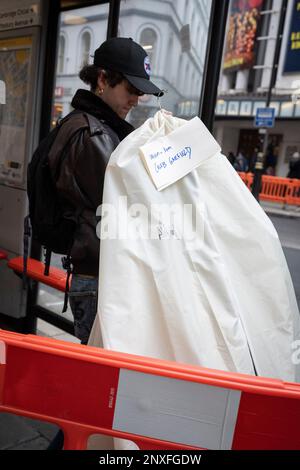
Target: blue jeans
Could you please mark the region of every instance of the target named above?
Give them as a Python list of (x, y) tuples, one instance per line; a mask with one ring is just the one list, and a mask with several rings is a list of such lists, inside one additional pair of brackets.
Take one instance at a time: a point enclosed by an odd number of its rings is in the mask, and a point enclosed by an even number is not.
[(75, 336), (80, 339), (82, 344), (87, 344), (96, 314), (97, 310), (98, 288), (98, 278), (77, 274), (73, 274), (69, 295), (69, 301), (74, 319), (74, 326)]

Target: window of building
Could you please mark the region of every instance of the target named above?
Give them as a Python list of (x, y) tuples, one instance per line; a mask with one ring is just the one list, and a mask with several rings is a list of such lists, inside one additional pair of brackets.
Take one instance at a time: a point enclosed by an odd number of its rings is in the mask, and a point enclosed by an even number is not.
[[(78, 88), (90, 89), (78, 76), (79, 71), (83, 63), (92, 63), (91, 55), (94, 53), (94, 45), (99, 46), (106, 38), (109, 7), (109, 2), (101, 4), (95, 5), (65, 11), (60, 13), (59, 24), (59, 38), (57, 54), (57, 74), (55, 78), (53, 109), (51, 119), (54, 124), (59, 117), (63, 117), (71, 111), (71, 100)], [(93, 19), (97, 16), (100, 18), (97, 22)], [(81, 34), (77, 33), (81, 30)]]
[(59, 40), (58, 58), (57, 65), (57, 73), (62, 73), (64, 72), (65, 56), (66, 40), (64, 36), (62, 35), (60, 35)]
[(185, 5), (184, 14), (185, 12), (185, 23), (188, 23), (189, 19), (189, 0), (186, 0)]
[(140, 39), (140, 43), (147, 53), (149, 57), (152, 70), (152, 72), (155, 66), (155, 55), (157, 44), (157, 35), (154, 29), (150, 28), (145, 28), (141, 33)]
[(196, 76), (195, 71), (193, 71), (192, 78), (192, 83), (191, 92), (192, 96), (196, 95)]
[(185, 81), (186, 93), (189, 98), (191, 95), (191, 84), (190, 86), (191, 80), (190, 63), (187, 63), (187, 65), (184, 71), (184, 75), (182, 76), (182, 80)]
[(229, 89), (235, 89), (236, 87), (237, 75), (237, 71), (235, 71), (233, 72), (229, 74), (228, 73), (228, 77)]
[(86, 31), (82, 34), (81, 39), (81, 66), (88, 64), (90, 60), (91, 44), (91, 35), (89, 31)]
[(200, 42), (200, 27), (201, 27), (200, 23), (198, 23), (196, 37), (196, 43)]

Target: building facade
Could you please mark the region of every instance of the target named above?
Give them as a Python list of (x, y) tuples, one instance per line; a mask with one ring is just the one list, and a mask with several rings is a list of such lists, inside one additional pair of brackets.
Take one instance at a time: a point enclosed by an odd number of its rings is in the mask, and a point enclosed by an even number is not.
[[(274, 171), (270, 171), (277, 176), (286, 176), (291, 155), (296, 151), (300, 151), (300, 135), (299, 131), (300, 113), (300, 2), (295, 0), (284, 0), (246, 1), (242, 7), (242, 13), (236, 13), (237, 2), (232, 0), (227, 27), (227, 40), (224, 47), (222, 72), (220, 77), (214, 134), (221, 145), (225, 154), (242, 152), (251, 161), (259, 144), (259, 132), (255, 124), (255, 117), (257, 108), (262, 108), (268, 105), (275, 109), (275, 120), (274, 127), (268, 129), (268, 152), (273, 154)], [(243, 64), (242, 46), (234, 57), (234, 51), (231, 57), (228, 51), (232, 38), (233, 16), (238, 15), (249, 18), (248, 11), (256, 7), (260, 8), (257, 29), (254, 39), (252, 60), (247, 64)], [(274, 61), (278, 33), (282, 38), (279, 51), (279, 59)], [(275, 83), (271, 84), (273, 63), (275, 67)], [(286, 3), (286, 10), (285, 18), (281, 16), (282, 10)], [(279, 29), (281, 18), (283, 22), (282, 36)], [(271, 93), (269, 103), (267, 103), (269, 88)], [(235, 51), (239, 46), (236, 36)]]

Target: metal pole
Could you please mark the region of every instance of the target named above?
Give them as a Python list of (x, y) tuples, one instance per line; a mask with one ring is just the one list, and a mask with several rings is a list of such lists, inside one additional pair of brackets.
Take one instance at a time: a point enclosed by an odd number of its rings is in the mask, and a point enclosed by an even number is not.
[[(272, 91), (275, 85), (276, 81), (282, 38), (286, 13), (287, 5), (288, 0), (282, 0), (278, 29), (275, 48), (270, 81), (266, 101), (266, 107), (269, 107), (271, 100), (272, 95)], [(261, 187), (261, 183), (264, 166), (264, 161), (266, 154), (268, 143), (268, 133), (267, 128), (259, 128), (260, 140), (260, 149), (257, 155), (254, 171), (254, 176), (252, 188), (252, 193), (255, 198), (259, 201), (259, 195)]]
[(286, 13), (288, 0), (282, 0), (282, 4), (281, 9), (277, 36), (273, 62), (269, 88), (267, 96), (267, 108), (269, 105), (271, 100), (272, 90), (275, 86), (278, 68), (278, 64), (280, 55), (281, 45)]
[[(58, 23), (60, 8), (60, 0), (49, 1), (48, 4), (47, 35), (45, 52), (44, 75), (42, 94), (41, 101), (42, 101), (39, 137), (39, 142), (49, 133), (51, 118), (51, 114), (53, 98), (53, 91), (55, 80), (56, 45), (57, 43)], [(26, 303), (26, 314), (21, 323), (22, 324), (21, 331), (24, 333), (36, 333), (37, 322), (37, 318), (34, 312), (34, 306), (36, 305), (38, 292), (38, 283), (29, 280)], [(30, 254), (31, 258), (40, 259), (41, 255), (41, 246), (32, 239)]]
[(121, 0), (110, 0), (109, 11), (108, 21), (107, 34), (107, 39), (114, 37), (117, 37), (118, 33), (118, 28), (120, 9), (120, 4)]
[(206, 53), (205, 65), (203, 75), (203, 83), (199, 111), (199, 115), (204, 123), (210, 131), (212, 131), (214, 119), (218, 85), (222, 61), (224, 40), (227, 18), (229, 4), (229, 0), (213, 0), (212, 3)]
[(55, 83), (56, 50), (58, 33), (58, 25), (60, 9), (60, 0), (49, 0), (48, 18), (46, 43), (47, 45), (45, 53), (44, 78), (43, 83), (42, 100), (41, 119), (39, 141), (40, 141), (49, 133), (51, 120), (53, 97), (53, 91)]

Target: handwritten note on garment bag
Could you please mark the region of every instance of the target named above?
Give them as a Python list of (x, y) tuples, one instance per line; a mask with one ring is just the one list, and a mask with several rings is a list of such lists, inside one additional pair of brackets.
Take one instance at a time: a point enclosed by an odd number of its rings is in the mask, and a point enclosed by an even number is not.
[(179, 180), (196, 168), (204, 161), (221, 151), (221, 148), (209, 131), (198, 117), (194, 117), (184, 125), (167, 135), (159, 138), (151, 142), (140, 147), (140, 154), (143, 162), (158, 191), (163, 189)]

